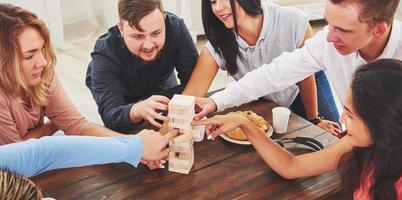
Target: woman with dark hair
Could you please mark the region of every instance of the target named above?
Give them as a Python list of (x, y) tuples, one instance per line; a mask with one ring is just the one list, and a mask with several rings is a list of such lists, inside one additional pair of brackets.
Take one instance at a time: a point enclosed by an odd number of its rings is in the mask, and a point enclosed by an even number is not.
[[(317, 175), (338, 169), (342, 176), (343, 182), (343, 191), (347, 197), (358, 199), (382, 199), (386, 200), (397, 199), (402, 199), (402, 122), (402, 61), (383, 59), (365, 65), (357, 70), (350, 88), (347, 93), (344, 106), (344, 112), (341, 117), (341, 121), (347, 126), (348, 134), (333, 145), (323, 150), (298, 156), (294, 156), (261, 133), (261, 130), (246, 118), (240, 115), (231, 115), (217, 116), (195, 124), (207, 124), (207, 131), (213, 138), (222, 133), (230, 131), (240, 127), (264, 160), (270, 167), (283, 177), (289, 179)], [(318, 163), (313, 165), (310, 163)]]
[[(209, 41), (201, 53), (189, 82), (183, 93), (198, 96), (204, 96), (208, 90), (219, 68), (226, 71), (237, 81), (249, 72), (265, 64), (271, 63), (273, 59), (285, 52), (290, 52), (304, 45), (305, 41), (314, 34), (308, 22), (308, 17), (301, 11), (293, 8), (283, 7), (266, 3), (261, 4), (261, 0), (202, 0), (202, 14), (204, 30)], [(294, 85), (279, 92), (263, 97), (275, 102), (282, 106), (289, 107), (296, 113), (313, 122), (322, 128), (334, 134), (340, 133), (340, 129), (337, 123), (333, 122), (338, 120), (339, 116), (325, 73), (321, 71), (317, 74), (299, 82), (298, 86)], [(321, 116), (329, 120), (320, 120)]]

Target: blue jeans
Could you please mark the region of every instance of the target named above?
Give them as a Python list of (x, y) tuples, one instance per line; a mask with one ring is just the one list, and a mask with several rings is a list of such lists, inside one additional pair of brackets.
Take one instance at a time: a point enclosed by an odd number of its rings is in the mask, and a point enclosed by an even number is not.
[[(325, 119), (330, 120), (336, 122), (338, 122), (339, 118), (339, 113), (336, 106), (330, 86), (328, 80), (324, 71), (320, 71), (316, 73), (315, 72), (315, 77), (317, 89), (318, 105), (318, 109), (320, 116), (324, 117)], [(298, 114), (298, 115), (303, 117), (306, 118), (306, 115), (303, 103), (301, 98), (299, 94), (294, 101), (290, 107), (294, 113)]]

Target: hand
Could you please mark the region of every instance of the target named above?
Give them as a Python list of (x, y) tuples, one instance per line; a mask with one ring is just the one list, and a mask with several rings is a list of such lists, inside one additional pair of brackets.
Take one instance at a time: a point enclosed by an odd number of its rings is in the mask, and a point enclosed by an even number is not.
[(214, 101), (210, 98), (206, 98), (196, 97), (195, 103), (196, 105), (196, 111), (198, 114), (193, 118), (197, 121), (202, 119), (208, 114), (217, 110), (217, 107)]
[(341, 132), (342, 132), (338, 123), (333, 122), (328, 120), (322, 120), (316, 125), (319, 127), (332, 134), (333, 135), (338, 137)]
[(162, 125), (162, 124), (158, 123), (155, 119), (158, 119), (164, 121), (169, 121), (169, 118), (166, 116), (164, 116), (157, 111), (168, 111), (168, 106), (169, 100), (166, 96), (153, 95), (147, 99), (137, 103), (133, 105), (130, 111), (130, 117), (133, 122), (134, 123), (138, 122), (142, 119), (144, 119), (148, 121), (153, 125), (161, 129)]
[(142, 159), (142, 163), (148, 163), (156, 165), (160, 166), (159, 165), (161, 164), (162, 160), (166, 160), (168, 156), (168, 149), (165, 148), (169, 141), (175, 137), (178, 133), (178, 129), (173, 129), (166, 134), (162, 135), (158, 132), (152, 131), (154, 130), (144, 130), (137, 134), (141, 137), (143, 145), (143, 154), (141, 158)]
[(152, 170), (161, 168), (165, 168), (163, 164), (167, 162), (164, 160), (149, 161), (147, 160), (141, 160), (141, 163), (145, 165), (150, 169)]
[(234, 130), (244, 123), (248, 121), (249, 121), (245, 116), (237, 114), (230, 114), (228, 115), (217, 115), (211, 118), (199, 121), (195, 121), (194, 120), (193, 125), (205, 125), (206, 127), (206, 132), (208, 136), (208, 139), (214, 139), (219, 135), (223, 133), (226, 133)]

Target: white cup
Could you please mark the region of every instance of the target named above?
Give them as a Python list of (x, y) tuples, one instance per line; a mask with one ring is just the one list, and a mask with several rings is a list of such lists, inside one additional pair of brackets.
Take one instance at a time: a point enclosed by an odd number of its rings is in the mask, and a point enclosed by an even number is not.
[[(205, 133), (205, 125), (201, 125), (197, 126), (194, 126), (193, 128), (197, 133), (197, 134), (194, 138), (195, 143), (196, 142), (200, 142), (203, 141)], [(201, 120), (203, 120), (207, 119), (207, 117), (205, 117)]]
[(273, 128), (275, 133), (280, 133), (278, 134), (286, 133), (287, 131), (288, 124), (289, 118), (291, 112), (288, 108), (284, 107), (274, 107), (276, 108), (272, 109), (273, 117)]

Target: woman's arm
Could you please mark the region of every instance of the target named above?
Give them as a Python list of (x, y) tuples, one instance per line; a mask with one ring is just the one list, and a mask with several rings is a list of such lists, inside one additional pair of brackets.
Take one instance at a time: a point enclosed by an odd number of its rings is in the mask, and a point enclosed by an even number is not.
[(108, 138), (98, 137), (74, 136), (52, 136), (39, 139), (33, 139), (23, 142), (6, 145), (0, 147), (0, 167), (5, 168), (26, 176), (33, 176), (49, 170), (63, 168), (76, 167), (100, 164), (125, 162), (134, 166), (138, 165), (143, 153), (143, 145), (140, 137), (138, 136), (106, 137)]
[(56, 136), (46, 137), (0, 146), (0, 169), (7, 169), (25, 176), (33, 176), (49, 170), (55, 169), (85, 166), (112, 163), (119, 163), (124, 162), (136, 166), (139, 164), (140, 160), (152, 161), (162, 159), (168, 157), (168, 152), (165, 148), (169, 141), (177, 135), (178, 131), (173, 130), (163, 136), (155, 131), (149, 130), (144, 130), (136, 135), (126, 135), (118, 137), (100, 137), (78, 136)]
[(318, 109), (317, 95), (317, 91), (315, 79), (314, 75), (313, 75), (298, 83), (300, 91), (300, 95), (306, 114), (306, 118), (309, 120), (315, 119), (318, 115), (319, 114)]
[(268, 166), (284, 178), (289, 179), (318, 175), (327, 172), (331, 171), (336, 169), (341, 158), (344, 154), (352, 150), (353, 147), (349, 141), (349, 137), (344, 138), (335, 144), (321, 151), (295, 156), (281, 147), (269, 138), (266, 137), (265, 133), (244, 116), (236, 114), (230, 114), (232, 115), (215, 116), (211, 118), (194, 123), (194, 125), (206, 125), (207, 134), (208, 134), (213, 138), (220, 134), (234, 130), (239, 126), (243, 131), (256, 150)]
[(28, 131), (28, 133), (21, 139), (26, 140), (33, 138), (39, 138), (41, 137), (53, 135), (55, 132), (59, 130), (57, 127), (56, 128), (50, 120), (42, 125), (34, 128)]
[(265, 134), (257, 127), (248, 120), (240, 126), (254, 147), (266, 163), (276, 172), (284, 178), (289, 179), (312, 176), (322, 174), (337, 169), (341, 157), (346, 153), (351, 151), (353, 146), (350, 144), (348, 136), (343, 139), (323, 150), (318, 151), (297, 156), (294, 156), (289, 152), (281, 147), (273, 141), (265, 136)]
[(119, 133), (109, 129), (103, 126), (99, 125), (95, 123), (90, 123), (89, 125), (85, 127), (81, 133), (81, 135), (92, 136), (101, 136), (105, 137), (112, 136), (121, 136), (123, 135)]
[(190, 79), (183, 92), (183, 94), (188, 95), (203, 97), (207, 92), (219, 68), (216, 62), (210, 52), (205, 48), (204, 47), (198, 59), (195, 67)]
[[(315, 119), (318, 116), (319, 112), (318, 113), (317, 91), (315, 79), (314, 75), (312, 75), (302, 81), (298, 83), (298, 85), (300, 89), (300, 96), (302, 100), (305, 110), (306, 114), (306, 118), (309, 120)], [(306, 40), (307, 40), (313, 36), (313, 31), (310, 25), (311, 24), (308, 24), (304, 37), (301, 47), (305, 44)]]

